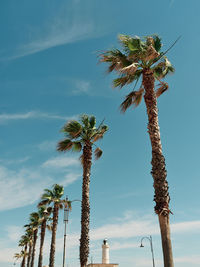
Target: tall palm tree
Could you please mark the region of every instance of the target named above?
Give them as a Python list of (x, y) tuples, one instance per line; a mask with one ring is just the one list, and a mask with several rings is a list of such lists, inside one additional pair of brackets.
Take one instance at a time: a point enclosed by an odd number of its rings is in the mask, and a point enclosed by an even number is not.
[[(168, 189), (168, 183), (166, 179), (167, 173), (165, 166), (165, 159), (163, 155), (158, 120), (157, 98), (168, 89), (168, 84), (162, 81), (167, 75), (174, 72), (174, 68), (165, 55), (169, 49), (165, 52), (161, 52), (162, 43), (160, 38), (156, 35), (153, 35), (142, 38), (137, 37), (132, 37), (125, 35), (120, 35), (119, 39), (122, 46), (122, 53), (119, 49), (114, 49), (106, 51), (100, 55), (100, 61), (108, 63), (108, 72), (116, 71), (119, 75), (119, 77), (113, 81), (113, 86), (122, 88), (124, 86), (135, 82), (135, 86), (136, 86), (141, 77), (141, 84), (138, 90), (133, 89), (125, 98), (120, 107), (122, 112), (125, 112), (130, 106), (138, 106), (141, 101), (143, 96), (146, 106), (148, 118), (148, 131), (152, 148), (152, 169), (151, 173), (153, 177), (155, 193), (154, 198), (155, 204), (155, 213), (158, 214), (161, 233), (164, 262), (164, 267), (174, 267), (173, 261), (171, 241), (170, 237), (169, 214), (170, 213), (169, 204), (170, 199)], [(157, 91), (155, 89), (155, 81), (159, 82)]]
[(42, 267), (43, 253), (43, 248), (45, 236), (46, 228), (50, 229), (51, 226), (48, 224), (47, 223), (53, 219), (49, 217), (52, 211), (52, 209), (51, 207), (41, 206), (38, 211), (39, 216), (40, 220), (40, 226), (41, 230), (40, 237), (40, 247), (39, 252), (38, 267)]
[(56, 237), (56, 233), (58, 221), (59, 209), (62, 209), (63, 207), (63, 200), (60, 198), (62, 197), (64, 193), (64, 187), (57, 184), (55, 184), (52, 190), (46, 189), (44, 189), (44, 193), (41, 197), (41, 201), (38, 205), (39, 207), (44, 205), (51, 206), (49, 205), (53, 206), (53, 216), (52, 233), (51, 244), (49, 260), (49, 267), (54, 267), (55, 257)]
[[(108, 129), (108, 127), (102, 123), (96, 128), (96, 118), (93, 116), (83, 115), (80, 117), (80, 121), (72, 120), (65, 125), (62, 130), (66, 137), (64, 140), (59, 142), (56, 150), (65, 152), (70, 150), (79, 152), (82, 151), (81, 162), (82, 160), (83, 171), (82, 194), (82, 200), (81, 223), (81, 227), (80, 250), (80, 263), (81, 267), (86, 267), (89, 253), (89, 231), (90, 211), (89, 190), (90, 178), (90, 174), (92, 162), (92, 148), (95, 142), (102, 138), (104, 134)], [(102, 151), (98, 146), (94, 152), (96, 160), (102, 155)]]

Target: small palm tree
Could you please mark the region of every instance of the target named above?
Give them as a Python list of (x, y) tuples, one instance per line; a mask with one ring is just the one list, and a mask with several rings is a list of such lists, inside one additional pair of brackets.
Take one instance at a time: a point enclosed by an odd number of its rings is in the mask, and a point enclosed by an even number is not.
[(39, 216), (40, 220), (40, 226), (41, 230), (40, 237), (40, 247), (39, 252), (38, 267), (42, 267), (43, 253), (43, 248), (45, 236), (46, 228), (51, 229), (51, 226), (48, 224), (46, 224), (52, 220), (52, 218), (50, 218), (51, 212), (52, 212), (52, 208), (51, 207), (41, 206), (38, 211)]
[[(108, 130), (108, 127), (102, 123), (96, 128), (96, 119), (94, 116), (82, 115), (80, 118), (80, 122), (75, 120), (70, 121), (63, 127), (62, 132), (65, 134), (66, 138), (58, 143), (57, 151), (65, 152), (70, 150), (75, 151), (82, 152), (81, 160), (83, 168), (82, 198), (81, 224), (80, 252), (80, 263), (81, 267), (86, 267), (89, 253), (89, 231), (90, 211), (89, 190), (90, 178), (90, 174), (92, 162), (92, 149), (95, 142), (104, 137), (104, 133)], [(102, 151), (98, 146), (94, 152), (96, 160), (102, 155)]]
[(29, 239), (28, 235), (24, 234), (26, 235), (21, 236), (21, 240), (20, 238), (19, 243), (18, 245), (23, 248), (23, 257), (21, 265), (21, 267), (25, 267), (26, 258), (28, 254), (27, 253), (27, 249), (29, 241)]
[[(114, 87), (121, 87), (135, 82), (134, 88), (126, 97), (120, 106), (123, 113), (131, 106), (138, 106), (144, 96), (148, 118), (148, 131), (152, 148), (152, 171), (151, 171), (154, 181), (154, 186), (155, 192), (154, 201), (156, 202), (155, 211), (159, 218), (161, 232), (164, 261), (164, 267), (173, 267), (173, 261), (171, 241), (170, 237), (169, 214), (170, 213), (169, 204), (170, 199), (168, 189), (168, 183), (166, 179), (167, 173), (165, 166), (165, 159), (163, 155), (158, 120), (157, 98), (168, 89), (168, 84), (162, 81), (167, 75), (174, 72), (174, 68), (165, 55), (170, 50), (169, 49), (165, 52), (161, 52), (162, 43), (160, 38), (156, 35), (149, 36), (142, 38), (136, 37), (132, 37), (125, 35), (120, 35), (119, 38), (123, 51), (116, 49), (109, 50), (100, 55), (100, 61), (108, 63), (109, 67), (108, 72), (116, 71), (119, 75), (119, 77), (113, 81)], [(138, 90), (136, 92), (135, 87), (140, 79), (141, 77), (141, 84)], [(155, 91), (155, 82), (158, 81), (158, 89)]]
[[(19, 259), (23, 258), (24, 259), (26, 252), (25, 254), (24, 250), (20, 250), (22, 251), (19, 253), (15, 253), (13, 257), (15, 259), (14, 264), (15, 266), (16, 264), (16, 263)], [(21, 265), (22, 267), (22, 262)], [(22, 261), (23, 263), (23, 260)]]
[(55, 184), (52, 190), (46, 189), (44, 189), (44, 193), (41, 197), (41, 201), (38, 205), (38, 207), (45, 205), (48, 206), (53, 206), (53, 217), (52, 232), (51, 245), (49, 261), (49, 267), (54, 267), (55, 257), (56, 238), (56, 234), (58, 221), (59, 209), (62, 209), (63, 207), (63, 200), (60, 198), (62, 197), (64, 193), (64, 187), (57, 184)]
[[(30, 224), (28, 224), (24, 226), (28, 231), (32, 232), (32, 245), (31, 254), (30, 267), (34, 267), (34, 263), (36, 247), (37, 238), (38, 230), (40, 224), (39, 215), (37, 212), (32, 212), (34, 213), (31, 213), (29, 218)], [(28, 262), (29, 264), (29, 261)]]
[(26, 225), (27, 229), (26, 230), (26, 235), (27, 235), (29, 240), (28, 243), (28, 248), (27, 263), (27, 267), (30, 267), (30, 264), (32, 252), (33, 236), (34, 232), (31, 225)]

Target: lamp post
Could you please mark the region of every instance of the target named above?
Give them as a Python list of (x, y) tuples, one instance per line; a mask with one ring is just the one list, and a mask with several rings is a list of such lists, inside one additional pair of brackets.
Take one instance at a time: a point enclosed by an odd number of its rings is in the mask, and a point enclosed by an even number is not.
[(78, 200), (69, 201), (67, 195), (66, 198), (64, 205), (64, 240), (63, 255), (63, 267), (65, 266), (66, 249), (66, 230), (68, 221), (69, 215), (70, 210), (69, 203), (71, 204), (73, 202), (77, 201), (81, 202), (82, 201)]
[(153, 247), (152, 238), (153, 237), (149, 236), (150, 237), (146, 236), (141, 239), (141, 243), (140, 247), (144, 247), (142, 243), (142, 242), (144, 239), (148, 239), (150, 243), (151, 251), (152, 255), (152, 259), (153, 267), (155, 267), (154, 256)]

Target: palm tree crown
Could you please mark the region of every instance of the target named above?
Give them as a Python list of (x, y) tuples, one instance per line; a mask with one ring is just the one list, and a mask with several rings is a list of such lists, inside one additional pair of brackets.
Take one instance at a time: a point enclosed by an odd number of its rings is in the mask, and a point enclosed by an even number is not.
[[(70, 121), (63, 127), (62, 131), (65, 135), (66, 137), (67, 138), (62, 141), (61, 140), (58, 144), (57, 150), (60, 151), (68, 151), (70, 150), (80, 152), (85, 144), (89, 142), (91, 146), (92, 145), (97, 141), (102, 138), (103, 138), (104, 133), (108, 130), (108, 126), (104, 125), (103, 122), (97, 127), (96, 126), (96, 118), (93, 116), (83, 115), (81, 116), (80, 117), (80, 122), (75, 120)], [(100, 158), (102, 154), (102, 150), (98, 147), (94, 150), (95, 155), (95, 159), (96, 159)]]
[(161, 52), (162, 43), (161, 38), (156, 35), (147, 36), (141, 39), (138, 36), (132, 37), (125, 35), (119, 35), (119, 40), (122, 46), (123, 52), (117, 49), (108, 50), (100, 55), (100, 62), (107, 62), (109, 65), (108, 72), (116, 71), (120, 76), (113, 80), (113, 86), (122, 88), (124, 86), (135, 82), (134, 89), (128, 94), (123, 102), (120, 107), (122, 112), (124, 112), (131, 106), (135, 106), (139, 105), (141, 101), (144, 94), (144, 89), (142, 83), (138, 90), (134, 90), (140, 78), (145, 70), (151, 70), (153, 73), (155, 79), (159, 82), (158, 87), (156, 91), (156, 96), (158, 97), (164, 92), (168, 89), (168, 83), (161, 81), (167, 75), (174, 72), (174, 68), (170, 62), (165, 55), (168, 50), (164, 52)]

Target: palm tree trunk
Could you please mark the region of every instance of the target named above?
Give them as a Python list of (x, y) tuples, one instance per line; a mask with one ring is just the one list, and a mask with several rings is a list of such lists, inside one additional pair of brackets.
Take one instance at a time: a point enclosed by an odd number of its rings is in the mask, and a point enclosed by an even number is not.
[(86, 142), (84, 146), (83, 151), (83, 173), (82, 194), (82, 200), (81, 221), (81, 228), (80, 249), (80, 266), (82, 267), (86, 267), (89, 254), (89, 232), (90, 212), (89, 189), (90, 179), (90, 173), (92, 162), (92, 147), (90, 142)]
[(144, 69), (143, 74), (143, 84), (145, 91), (144, 97), (147, 110), (148, 118), (148, 131), (150, 138), (152, 149), (152, 159), (151, 163), (152, 165), (152, 169), (151, 173), (153, 177), (154, 181), (154, 189), (155, 191), (154, 200), (156, 204), (155, 209), (155, 213), (158, 214), (161, 233), (163, 254), (164, 260), (164, 267), (174, 267), (173, 261), (172, 248), (171, 244), (170, 233), (169, 214), (170, 212), (169, 207), (169, 203), (170, 199), (168, 191), (168, 183), (166, 179), (167, 173), (165, 166), (165, 159), (162, 152), (162, 148), (160, 136), (160, 131), (158, 121), (158, 114), (156, 94), (155, 95), (154, 84), (155, 80), (152, 71), (148, 69)]
[(58, 215), (59, 207), (57, 203), (54, 204), (53, 215), (53, 220), (52, 233), (51, 244), (49, 260), (49, 267), (54, 267), (55, 255), (56, 239), (56, 235), (58, 219)]
[(21, 267), (25, 267), (26, 258), (27, 254), (26, 256), (27, 250), (27, 245), (25, 245), (24, 252), (23, 261), (22, 259)]
[(46, 226), (46, 219), (44, 219), (41, 226), (41, 231), (40, 246), (39, 256), (38, 263), (38, 267), (42, 267), (43, 253), (43, 248), (45, 236)]
[(27, 267), (31, 266), (30, 265), (31, 256), (32, 250), (32, 242), (29, 242), (29, 249), (27, 261)]
[(35, 256), (36, 246), (37, 236), (38, 230), (37, 228), (34, 232), (33, 241), (32, 253), (31, 262), (31, 267), (34, 267), (34, 262)]

